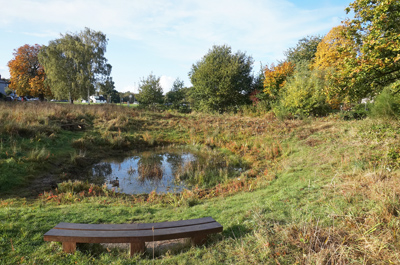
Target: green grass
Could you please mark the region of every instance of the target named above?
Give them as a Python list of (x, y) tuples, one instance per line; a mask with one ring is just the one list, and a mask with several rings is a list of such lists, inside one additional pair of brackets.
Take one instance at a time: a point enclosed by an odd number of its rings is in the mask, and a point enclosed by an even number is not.
[[(399, 124), (392, 122), (366, 119), (361, 121), (343, 121), (335, 117), (278, 122), (269, 115), (264, 118), (228, 115), (157, 113), (112, 106), (74, 106), (54, 104), (59, 106), (40, 105), (40, 110), (30, 109), (23, 115), (22, 107), (36, 105), (0, 105), (0, 116), (19, 121), (14, 123), (12, 131), (0, 130), (2, 154), (0, 162), (0, 173), (9, 175), (0, 182), (17, 181), (8, 185), (0, 201), (0, 264), (9, 264), (215, 264), (400, 264), (400, 242), (398, 237), (400, 226), (400, 149)], [(107, 191), (84, 182), (59, 185), (58, 190), (28, 199), (17, 197), (21, 181), (29, 185), (43, 172), (66, 173), (65, 180), (75, 176), (74, 168), (110, 155), (121, 155), (125, 152), (164, 144), (195, 144), (195, 148), (216, 150), (233, 161), (239, 157), (249, 165), (250, 169), (213, 187), (195, 189), (178, 195), (168, 194), (161, 196), (126, 196)], [(157, 222), (212, 216), (224, 226), (224, 233), (210, 236), (205, 246), (174, 249), (153, 256), (151, 252), (130, 258), (127, 249), (103, 249), (95, 245), (81, 245), (75, 254), (64, 254), (60, 243), (43, 242), (43, 234), (60, 222), (103, 223)], [(45, 134), (15, 133), (27, 131), (22, 125), (26, 115), (35, 112), (42, 115), (30, 116), (29, 122), (43, 130), (53, 127), (55, 135)], [(70, 131), (62, 127), (64, 119), (70, 124), (85, 124), (85, 130)], [(85, 157), (80, 157), (79, 150), (85, 150)], [(88, 194), (91, 186), (96, 193)], [(53, 155), (46, 159), (48, 150)], [(51, 117), (46, 126), (45, 117)], [(3, 155), (5, 151), (13, 156)]]
[[(234, 240), (246, 240), (241, 238), (254, 236), (253, 228), (258, 228), (257, 220), (259, 213), (263, 213), (263, 219), (269, 222), (283, 225), (290, 221), (301, 221), (309, 215), (311, 219), (316, 217), (315, 206), (311, 205), (304, 206), (303, 210), (299, 211), (298, 207), (309, 203), (312, 198), (299, 198), (300, 193), (286, 189), (276, 191), (275, 184), (265, 189), (250, 192), (243, 192), (233, 196), (210, 199), (192, 207), (186, 206), (178, 207), (166, 205), (146, 205), (134, 204), (128, 200), (91, 197), (83, 202), (76, 202), (69, 205), (61, 205), (49, 204), (37, 201), (25, 205), (20, 201), (4, 201), (9, 205), (1, 207), (0, 218), (3, 222), (2, 226), (1, 257), (9, 264), (15, 264), (23, 257), (30, 257), (29, 262), (43, 263), (48, 262), (73, 263), (77, 258), (82, 259), (81, 264), (88, 263), (101, 264), (111, 258), (107, 251), (96, 253), (85, 252), (72, 255), (62, 254), (61, 244), (44, 243), (42, 235), (59, 222), (100, 223), (111, 223), (146, 222), (188, 219), (200, 216), (212, 216), (224, 225), (224, 232), (220, 235), (214, 235), (207, 245), (222, 258), (225, 256), (233, 262), (241, 262), (229, 253), (223, 253), (226, 247), (231, 248), (239, 243)], [(203, 259), (207, 263), (225, 263), (223, 259), (215, 260), (208, 256), (209, 248), (188, 248), (180, 255), (170, 257), (171, 262), (188, 263), (195, 263)], [(111, 254), (113, 260), (120, 264), (126, 264), (129, 253), (125, 251), (115, 251)], [(139, 259), (144, 263), (152, 261), (152, 257), (146, 256)], [(310, 191), (301, 192), (307, 194), (315, 189), (311, 187)], [(298, 182), (299, 186), (307, 185)], [(197, 261), (191, 260), (196, 256)]]

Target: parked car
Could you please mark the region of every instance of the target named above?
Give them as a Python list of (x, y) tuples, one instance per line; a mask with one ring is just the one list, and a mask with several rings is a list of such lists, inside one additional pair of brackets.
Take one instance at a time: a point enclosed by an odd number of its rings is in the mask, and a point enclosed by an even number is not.
[(18, 97), (13, 100), (15, 101), (27, 101), (27, 99), (25, 97), (21, 96), (22, 97)]

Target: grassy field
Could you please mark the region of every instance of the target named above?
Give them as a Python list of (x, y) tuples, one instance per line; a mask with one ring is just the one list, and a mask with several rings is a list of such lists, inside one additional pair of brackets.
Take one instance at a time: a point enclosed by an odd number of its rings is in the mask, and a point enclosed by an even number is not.
[[(344, 121), (335, 116), (324, 118), (280, 121), (268, 114), (259, 118), (240, 115), (179, 114), (169, 112), (157, 113), (119, 106), (101, 105), (34, 104), (30, 103), (13, 104), (0, 103), (0, 264), (7, 264), (284, 264), (400, 264), (400, 242), (398, 237), (400, 225), (400, 127), (397, 122), (377, 120)], [(107, 156), (122, 156), (130, 151), (168, 145), (190, 145), (206, 152), (217, 152), (233, 160), (240, 158), (251, 168), (238, 177), (225, 179), (214, 187), (203, 188), (201, 184), (193, 190), (176, 194), (131, 196), (116, 193), (85, 182), (79, 172)], [(64, 254), (60, 243), (43, 241), (43, 234), (60, 222), (103, 223), (158, 222), (203, 217), (211, 216), (224, 226), (224, 232), (210, 237), (205, 246), (173, 248), (130, 258), (127, 249), (101, 247), (96, 245), (81, 245), (75, 254)]]

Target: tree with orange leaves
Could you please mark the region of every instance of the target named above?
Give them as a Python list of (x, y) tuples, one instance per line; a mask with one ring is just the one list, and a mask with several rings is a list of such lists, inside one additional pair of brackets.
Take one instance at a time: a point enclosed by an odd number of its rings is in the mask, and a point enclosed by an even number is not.
[(313, 61), (312, 67), (324, 70), (331, 68), (336, 68), (337, 71), (342, 66), (343, 62), (347, 57), (351, 56), (350, 52), (344, 49), (344, 48), (355, 44), (350, 40), (345, 37), (346, 32), (348, 29), (343, 25), (339, 25), (339, 26), (332, 28), (319, 44), (317, 48), (317, 52), (315, 54), (315, 58)]
[(13, 53), (14, 58), (8, 62), (8, 65), (10, 73), (10, 89), (16, 90), (16, 93), (21, 96), (31, 95), (29, 96), (39, 97), (40, 100), (43, 101), (45, 96), (51, 96), (51, 92), (48, 86), (44, 84), (45, 77), (46, 78), (44, 69), (39, 63), (38, 56), (41, 46), (37, 44), (31, 46), (27, 44), (20, 47)]
[(272, 63), (270, 67), (266, 66), (264, 72), (265, 77), (264, 82), (264, 93), (274, 100), (278, 99), (279, 92), (285, 84), (288, 77), (292, 75), (295, 69), (295, 64), (291, 62), (284, 62), (276, 66)]
[(312, 63), (312, 68), (324, 71), (326, 81), (325, 94), (327, 97), (327, 102), (334, 108), (338, 108), (340, 103), (348, 101), (345, 91), (340, 88), (338, 78), (344, 70), (346, 58), (350, 58), (356, 55), (357, 51), (356, 49), (350, 49), (347, 47), (357, 47), (353, 40), (345, 37), (346, 33), (349, 29), (344, 25), (339, 25), (339, 26), (332, 28), (319, 44), (317, 48), (317, 52), (315, 53), (315, 57)]

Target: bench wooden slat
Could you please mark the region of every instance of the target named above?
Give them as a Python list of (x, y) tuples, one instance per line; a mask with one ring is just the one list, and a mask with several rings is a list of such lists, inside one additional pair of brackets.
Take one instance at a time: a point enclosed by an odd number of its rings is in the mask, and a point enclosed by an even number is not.
[(148, 230), (122, 231), (97, 231), (75, 230), (52, 229), (44, 235), (44, 240), (47, 241), (72, 242), (85, 243), (118, 243), (147, 242), (171, 239), (201, 236), (213, 233), (223, 232), (223, 228), (219, 223), (215, 221), (211, 223), (162, 229)]
[(75, 230), (82, 230), (105, 231), (118, 231), (141, 230), (148, 230), (157, 229), (179, 227), (188, 226), (208, 223), (217, 222), (211, 217), (206, 217), (204, 218), (192, 219), (188, 220), (184, 220), (168, 222), (152, 223), (143, 223), (121, 224), (90, 224), (68, 223), (62, 222), (57, 225), (52, 229)]
[(131, 256), (139, 252), (144, 252), (145, 248), (145, 242), (191, 237), (192, 246), (204, 243), (208, 234), (222, 232), (224, 228), (211, 217), (205, 217), (196, 219), (156, 223), (134, 224), (86, 224), (60, 223), (44, 235), (44, 241), (55, 241), (62, 242), (64, 251), (68, 253), (73, 253), (76, 249), (76, 243), (130, 243), (131, 247)]

